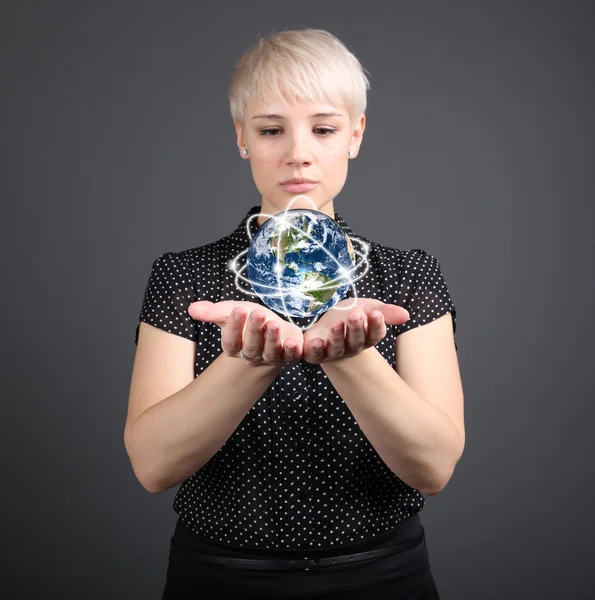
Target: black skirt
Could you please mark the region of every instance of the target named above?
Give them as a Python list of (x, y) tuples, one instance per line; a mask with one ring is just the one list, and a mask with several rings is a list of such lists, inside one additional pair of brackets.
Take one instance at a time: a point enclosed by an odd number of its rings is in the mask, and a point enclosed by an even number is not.
[[(369, 541), (322, 550), (307, 551), (285, 550), (232, 549), (225, 545), (209, 541), (195, 534), (179, 518), (171, 541), (165, 587), (161, 600), (216, 600), (252, 598), (297, 600), (304, 597), (313, 600), (414, 600), (439, 600), (439, 595), (431, 572), (425, 537), (425, 531), (420, 522), (419, 515), (415, 514), (393, 530)], [(286, 559), (319, 559), (356, 554), (381, 548), (392, 548), (392, 554), (367, 559), (359, 562), (318, 566), (298, 570), (272, 569), (259, 570), (205, 562), (201, 555), (220, 557), (278, 561)]]

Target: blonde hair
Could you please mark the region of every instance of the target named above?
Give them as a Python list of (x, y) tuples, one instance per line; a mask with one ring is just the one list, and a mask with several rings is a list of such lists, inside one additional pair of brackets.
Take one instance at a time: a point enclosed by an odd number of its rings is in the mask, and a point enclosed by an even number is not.
[(326, 103), (336, 106), (343, 106), (347, 110), (352, 128), (361, 113), (365, 113), (367, 102), (367, 91), (370, 86), (365, 70), (351, 51), (337, 38), (329, 32), (319, 29), (305, 29), (279, 32), (267, 38), (263, 38), (245, 52), (234, 68), (228, 93), (232, 119), (244, 128), (246, 104), (249, 100), (259, 104), (267, 97), (284, 101), (289, 104), (294, 105), (299, 102)]

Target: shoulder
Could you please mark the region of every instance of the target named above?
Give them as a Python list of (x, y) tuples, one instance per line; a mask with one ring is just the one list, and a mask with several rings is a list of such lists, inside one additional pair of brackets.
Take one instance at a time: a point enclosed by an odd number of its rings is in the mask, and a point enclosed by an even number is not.
[(172, 292), (183, 288), (189, 292), (193, 291), (194, 299), (205, 299), (216, 301), (217, 293), (222, 281), (230, 276), (233, 259), (237, 252), (230, 235), (212, 242), (199, 246), (164, 252), (155, 259), (151, 271), (151, 280), (161, 288), (166, 288)]
[(379, 254), (389, 256), (393, 258), (397, 258), (400, 262), (407, 262), (411, 260), (416, 260), (425, 257), (431, 257), (432, 255), (425, 250), (420, 248), (415, 248), (403, 249), (372, 241), (366, 240), (371, 250)]
[(421, 248), (402, 249), (357, 236), (354, 246), (361, 255), (357, 262), (365, 265), (366, 270), (370, 269), (385, 280), (401, 285), (409, 280), (414, 281), (425, 275), (433, 276), (440, 271), (440, 263), (436, 256)]
[(422, 291), (432, 291), (433, 294), (439, 293), (448, 293), (440, 260), (436, 256), (421, 248), (399, 250), (396, 260), (398, 267), (399, 288), (402, 294), (419, 293)]
[(172, 253), (176, 255), (182, 260), (188, 263), (192, 263), (205, 258), (215, 253), (226, 246), (226, 238), (221, 239), (202, 245), (179, 250)]
[(376, 259), (382, 266), (387, 267), (393, 272), (401, 276), (410, 276), (419, 275), (423, 273), (429, 271), (435, 270), (440, 264), (438, 258), (425, 250), (420, 248), (401, 249), (376, 242), (367, 242), (369, 249), (369, 254)]
[(440, 301), (453, 308), (452, 304), (440, 261), (436, 256), (421, 248), (400, 249), (372, 242), (370, 246), (369, 262), (381, 270), (385, 279), (390, 282), (391, 290), (397, 290), (396, 302), (411, 311), (413, 305), (422, 302)]
[(233, 240), (231, 236), (227, 236), (203, 245), (172, 251), (165, 252), (158, 257), (157, 261), (168, 263), (176, 263), (184, 268), (191, 269), (193, 272), (215, 264), (219, 264), (224, 257), (230, 253), (234, 248)]
[(440, 269), (440, 262), (436, 256), (419, 247), (415, 249), (408, 249), (399, 251), (399, 262), (400, 272), (402, 276), (407, 278), (416, 279), (425, 274), (430, 274)]

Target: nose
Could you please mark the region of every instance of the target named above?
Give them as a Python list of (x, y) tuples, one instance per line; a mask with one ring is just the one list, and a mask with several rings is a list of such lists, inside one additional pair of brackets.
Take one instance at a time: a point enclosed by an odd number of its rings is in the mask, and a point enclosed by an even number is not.
[(295, 131), (287, 137), (288, 143), (286, 162), (290, 165), (295, 164), (309, 164), (312, 159), (311, 153), (312, 151), (310, 144), (312, 142), (308, 138), (308, 133), (300, 130), (301, 131)]

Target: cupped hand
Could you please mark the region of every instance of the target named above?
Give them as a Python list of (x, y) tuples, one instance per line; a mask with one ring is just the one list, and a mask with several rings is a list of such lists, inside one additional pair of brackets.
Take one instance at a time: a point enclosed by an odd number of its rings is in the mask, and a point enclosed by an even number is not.
[(386, 334), (386, 324), (397, 325), (405, 323), (409, 318), (408, 310), (393, 304), (388, 304), (376, 299), (358, 298), (354, 307), (350, 311), (344, 308), (353, 304), (353, 299), (346, 299), (339, 302), (332, 308), (325, 312), (315, 324), (304, 332), (304, 357), (306, 361), (316, 364), (354, 356), (366, 349), (379, 343)]
[(301, 360), (303, 350), (303, 334), (300, 328), (284, 320), (278, 315), (267, 308), (252, 302), (242, 301), (222, 301), (215, 303), (208, 301), (197, 301), (188, 306), (188, 315), (197, 320), (214, 323), (222, 327), (221, 343), (224, 353), (232, 357), (242, 358), (239, 351), (243, 350), (245, 356), (250, 358), (263, 357), (259, 360), (247, 363), (255, 366), (270, 365), (281, 365)]

